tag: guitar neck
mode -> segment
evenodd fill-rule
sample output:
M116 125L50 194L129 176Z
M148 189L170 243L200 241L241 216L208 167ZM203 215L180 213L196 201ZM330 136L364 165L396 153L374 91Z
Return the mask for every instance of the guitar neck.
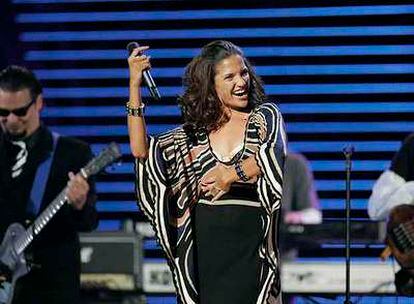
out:
M18 254L22 253L30 244L36 235L38 235L40 232L46 225L54 216L60 209L65 203L67 200L66 192L67 190L67 186L66 188L59 193L59 194L37 218L15 242L15 249Z
M21 254L41 231L66 202L68 199L66 194L67 190L66 186L53 201L49 204L45 210L43 210L36 220L29 226L21 236L17 238L13 245L14 248L17 254ZM108 147L101 152L98 156L94 158L83 168L79 172L86 181L91 176L96 174L108 165L112 163L122 155L116 143L111 143Z

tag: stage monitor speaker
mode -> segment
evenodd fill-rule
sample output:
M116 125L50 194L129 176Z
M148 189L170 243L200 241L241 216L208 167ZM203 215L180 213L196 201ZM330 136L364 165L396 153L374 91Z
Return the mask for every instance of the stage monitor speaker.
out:
M81 285L83 289L102 289L128 291L140 290L142 286L142 266L143 258L142 237L138 234L134 232L128 232L120 231L118 232L98 232L84 233L80 234L81 250Z

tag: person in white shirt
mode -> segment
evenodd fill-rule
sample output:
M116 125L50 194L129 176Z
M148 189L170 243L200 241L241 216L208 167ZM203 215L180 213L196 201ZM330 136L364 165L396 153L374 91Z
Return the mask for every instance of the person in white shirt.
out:
M368 211L369 217L373 220L386 220L393 208L399 205L408 204L414 205L414 133L411 133L404 141L401 147L394 157L391 164L390 168L382 173L374 185L371 195L368 202Z

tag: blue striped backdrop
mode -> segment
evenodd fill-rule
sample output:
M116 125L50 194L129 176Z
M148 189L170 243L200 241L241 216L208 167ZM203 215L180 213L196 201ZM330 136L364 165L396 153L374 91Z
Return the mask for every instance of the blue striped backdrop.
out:
M20 30L19 39L24 52L24 64L34 70L44 85L47 105L43 112L43 119L55 130L66 135L77 136L92 144L94 152L99 152L111 139L120 143L124 158L122 163L108 168L106 174L98 178L97 186L99 193L98 208L102 218L99 230L118 230L123 219L145 220L134 200L133 161L129 153L124 105L128 97L126 54L125 46L130 40L152 46L148 53L152 57L153 75L160 89L162 101L157 103L150 101L146 113L150 133L155 134L178 126L180 112L175 100L182 91L181 82L184 67L198 52L201 46L213 39L228 39L241 46L265 82L268 96L279 104L286 121L290 149L305 154L315 175L315 184L325 219L342 221L344 204L344 161L341 149L348 144L354 145L352 217L367 221L366 202L375 179L387 168L402 139L414 130L414 4L404 1L320 2L288 1L238 4L210 2L99 0L12 0L16 11L15 20ZM174 303L173 297L151 297L148 303ZM383 246L372 244L362 255L376 255ZM146 249L156 249L157 245L150 239L146 244ZM368 297L360 303L373 303Z

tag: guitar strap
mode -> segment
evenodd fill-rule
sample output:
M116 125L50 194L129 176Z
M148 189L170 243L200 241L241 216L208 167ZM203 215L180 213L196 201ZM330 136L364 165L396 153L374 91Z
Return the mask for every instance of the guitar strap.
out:
M29 203L27 207L27 211L29 214L36 215L38 214L44 194L46 186L47 181L49 176L51 166L54 156L58 140L60 136L58 133L52 132L53 144L52 150L49 156L45 161L41 163L36 172L35 178L32 187L30 195L30 199Z

